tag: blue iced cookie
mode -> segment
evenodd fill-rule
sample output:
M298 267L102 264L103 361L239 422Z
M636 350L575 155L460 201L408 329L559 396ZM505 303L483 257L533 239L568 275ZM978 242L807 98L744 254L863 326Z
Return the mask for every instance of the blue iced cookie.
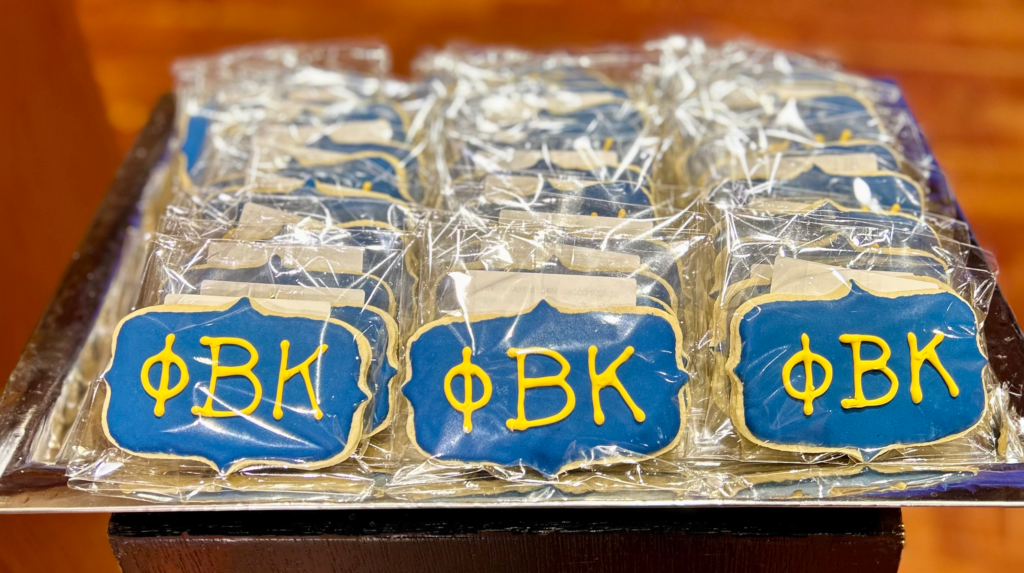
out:
M352 453L361 436L362 414L370 398L366 382L370 356L369 343L357 329L339 321L276 313L245 298L221 307L173 305L144 308L126 317L116 328L112 361L103 378L108 388L103 410L103 427L108 438L121 449L145 457L193 459L201 461L227 474L252 465L315 468L337 464Z
M390 104L371 103L336 112L329 105L323 114L316 114L306 110L293 117L290 123L298 128L311 125L323 126L327 128L347 123L383 120L390 125L392 141L406 142L406 130L405 121L400 111ZM215 106L208 106L196 114L189 117L185 124L184 132L180 148L186 160L187 170L191 175L209 144L210 130L218 121L218 117L234 118L239 116L238 112L226 114ZM261 114L256 109L250 109L248 114L241 114L242 117L248 117L250 121L260 121Z
M678 308L678 295L669 282L659 276L642 269L632 271L610 270L595 270L574 268L565 262L553 257L539 266L511 265L492 270L503 272L530 273L587 277L610 277L631 279L636 282L636 300L635 304L654 308L675 315ZM457 310L462 306L462 277L457 278L449 274L440 280L434 290L434 299L440 309ZM473 262L466 262L462 267L468 270L486 270L485 265Z
M391 316L373 307L367 306L334 306L331 310L331 317L352 326L365 336L371 349L370 367L367 377L371 400L367 409L368 427L367 435L373 435L386 427L390 422L394 413L392 388L398 369L396 345L399 334L397 325Z
M761 180L737 180L725 181L710 192L708 201L728 205L742 205L755 198L813 203L826 199L845 208L858 209L863 208L878 212L900 212L916 215L923 213L925 197L922 187L910 177L896 173L881 173L858 176L834 175L815 167L790 178L771 181Z
M795 103L796 110L803 125L809 132L822 142L835 142L856 139L869 139L878 140L885 132L873 108L867 101L851 95L836 94L831 95L788 100ZM776 115L775 121L779 123L786 110L785 105L783 111Z
M209 193L201 207L201 215L205 218L220 219L224 218L237 221L245 204L252 203L305 217L310 217L343 227L390 228L402 231L410 226L411 212L406 202L379 194L364 192L343 192L332 189L317 189L315 180L307 180L305 184L272 193L241 191L228 191Z
M904 248L930 252L939 245L939 239L934 229L922 218L906 213L879 212L841 207L828 199L809 204L795 204L789 209L786 204L770 203L762 208L757 202L750 204L748 210L752 216L738 215L721 224L713 231L716 249L724 250L729 241L742 240L753 237L777 237L781 240L799 241L820 243L822 238L833 236L840 228L845 235L856 238L856 243L877 247Z
M718 289L728 276L730 282L745 280L753 266L758 263L771 264L779 257L802 260L814 263L860 270L907 274L942 283L949 283L949 263L931 252L897 247L862 247L853 243L848 236L834 234L813 242L808 242L797 239L759 241L748 239L732 246L729 251L719 251L714 266L715 281L711 293L713 298L718 297Z
M422 188L419 184L417 165L409 163L409 153L407 149L381 145L362 144L354 146L338 146L345 149L332 150L331 157L319 156L314 159L292 158L288 164L274 173L275 175L304 181L312 180L318 183L349 189L361 190L380 194L412 203L422 202ZM317 191L322 188L317 184Z
M543 301L525 313L450 318L429 323L413 335L407 355L408 379L402 390L412 409L408 427L410 437L421 450L442 462L463 465L525 466L551 476L582 466L632 461L659 455L678 444L685 414L681 391L688 379L682 359L678 323L663 311L641 308L577 311L561 310Z
M295 123L300 124L308 124L323 125L329 127L349 123L382 120L388 123L392 132L392 140L398 142L407 142L406 120L401 110L390 104L380 103L371 103L358 106L352 109L343 109L334 112L334 107L328 106L322 114L314 115L308 113L306 117L300 116Z
M643 187L629 182L611 182L586 185L577 189L559 190L547 182L536 191L528 194L521 194L515 191L495 188L486 189L481 193L474 185L472 189L456 190L454 200L474 212L487 217L498 218L502 211L525 211L535 213L596 216L611 218L653 218L655 214L649 191Z
M385 170L373 178L365 180L358 187L352 184L356 179L340 175L335 178L317 179L330 184L361 189L386 194L395 198L414 203L422 203L424 195L420 177L419 150L405 146L367 143L353 144L339 144L327 138L322 138L309 145L315 148L322 149L350 156L360 156L374 154L395 159L388 163L394 174L389 176ZM392 178L398 193L397 195L388 190ZM376 166L382 165L378 161Z
M591 107L567 113L557 113L542 109L537 114L536 118L528 123L522 135L524 140L554 137L584 137L595 138L595 141L616 140L632 140L641 134L644 128L642 116L633 106L621 103L611 103Z
M861 140L842 142L832 142L819 147L800 147L793 145L786 151L782 153L783 157L795 158L799 157L836 156L852 154L861 154L874 156L878 171L900 172L903 164L900 158L892 148L885 144L878 142Z
M397 306L394 292L387 282L371 274L330 272L288 267L277 254L271 256L267 263L252 267L242 268L225 268L217 266L195 265L182 272L182 283L189 285L194 289L199 289L204 281L216 281L286 285L307 287L362 290L365 296L365 304L379 309L393 316L397 313Z
M766 295L748 301L735 312L730 327L730 350L728 366L733 376L731 417L743 436L769 448L801 452L843 452L857 459L870 460L890 449L949 441L968 432L982 420L987 403L984 376L987 360L982 352L974 310L950 289L897 293L873 293L854 282L824 296Z
M625 165L621 170L612 165L597 165L585 168L565 167L556 159L539 159L535 162L521 165L507 171L500 167L486 172L501 175L525 175L548 174L566 178L583 180L602 179L625 184L623 189L631 189L628 193L619 196L597 187L582 191L582 196L593 202L602 201L630 203L634 205L649 206L653 203L653 185L650 175L644 167L633 165ZM480 171L475 169L467 171L460 168L456 170L459 180L473 179L479 176Z

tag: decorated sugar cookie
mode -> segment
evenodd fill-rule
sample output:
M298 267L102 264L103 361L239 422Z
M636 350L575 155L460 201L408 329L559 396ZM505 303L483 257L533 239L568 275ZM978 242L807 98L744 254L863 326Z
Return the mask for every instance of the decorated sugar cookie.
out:
M639 183L624 181L603 181L555 178L538 175L488 175L482 182L470 181L455 187L453 197L479 196L481 204L523 209L533 211L617 217L635 217L649 211L653 203L650 190Z
M442 309L458 309L464 305L460 299L463 295L460 290L467 280L495 277L508 277L530 275L543 282L547 276L559 281L564 281L564 277L579 277L584 281L591 281L596 278L625 279L631 281L636 298L623 302L659 309L675 316L678 308L678 295L666 280L643 270L631 272L624 272L616 270L590 270L580 271L564 266L559 260L541 268L525 265L506 265L497 270L485 270L482 264L467 263L463 266L467 271L451 273L435 285L433 298Z
M689 377L684 369L678 321L663 311L638 306L598 310L567 310L542 301L524 312L445 318L425 325L411 337L407 358L408 378L402 389L411 406L408 433L420 450L442 462L458 465L523 465L550 476L584 465L605 464L652 457L675 446L681 433L685 411L681 392Z
M628 160L614 147L615 141L598 142L597 146L590 149L578 150L573 137L562 141L545 140L532 142L538 149L518 149L509 153L504 150L495 150L493 146L482 146L473 141L465 142L457 172L475 174L485 173L507 175L517 175L556 174L561 177L577 177L584 180L593 179L604 181L625 181L651 191L652 197L654 187L649 170L649 163L653 150L645 149ZM612 148L605 149L609 143L613 144ZM630 143L624 151L629 151Z
M634 139L644 130L642 115L635 109L620 102L598 105L577 110L557 110L541 109L532 117L513 122L503 122L502 130L488 135L498 141L509 144L520 144L534 140L553 137L566 138L592 138L596 141Z
M834 175L814 166L806 171L784 180L730 180L722 183L709 192L708 200L720 205L743 205L752 199L764 199L811 203L826 199L845 208L864 209L881 213L892 212L902 212L918 215L923 212L925 204L925 194L922 187L914 180L904 174L881 172L852 175Z
M349 189L373 192L412 203L422 201L423 195L418 179L418 164L410 154L410 150L388 146L362 144L333 146L329 149L307 148L275 148L264 152L267 163L260 171L283 177L306 181L310 180Z
M795 241L801 244L814 244L835 243L838 237L848 236L847 242L853 249L862 250L869 248L905 248L923 251L933 250L939 246L939 236L925 219L905 213L879 213L866 210L842 207L829 200L822 200L811 203L796 203L785 201L756 200L749 203L744 210L729 212L712 232L715 248L723 252L730 242L745 241L759 238L763 243L769 237L778 237L780 241Z
M415 255L409 247L412 240L410 235L384 228L351 227L328 227L316 220L294 216L271 209L259 207L267 216L276 213L277 217L260 217L256 223L232 225L224 224L203 229L198 233L218 237L205 243L207 265L229 268L238 268L272 264L273 256L303 251L307 255L299 259L291 255L285 265L293 268L300 267L311 270L341 273L361 272L367 274L380 273L393 291L403 291L414 282ZM163 230L172 234L184 225L188 232L197 227L194 221L165 217ZM359 253L353 257L356 264L336 263L338 251Z
M478 96L467 98L457 109L457 114L452 123L461 131L473 131L485 133L496 140L509 143L555 135L621 134L634 136L642 128L643 119L624 91L607 80L579 70L562 74L547 69L538 74L517 70L501 83L484 88Z
M512 86L503 86L480 97L470 99L458 108L458 114L451 122L453 129L463 132L478 132L495 141L506 144L518 144L537 139L554 137L635 138L644 130L643 116L630 102L609 91L564 91L547 94L525 94Z
M372 275L359 272L341 272L332 270L326 266L314 267L289 266L287 261L277 254L272 254L269 260L235 268L225 268L227 265L196 265L186 270L183 275L186 284L200 287L205 281L214 281L287 285L318 288L339 289L361 292L366 305L373 306L393 316L397 313L397 303L393 290L386 281Z
M280 194L262 194L254 192L250 194L250 201L280 210L299 215L316 217L344 227L349 227L361 222L385 223L396 229L402 230L410 227L411 210L406 202L377 193L361 191L351 191L345 192L308 180L303 185ZM241 201L249 197L240 197Z
M837 175L853 175L876 172L902 172L904 165L899 154L886 144L868 140L857 140L830 143L804 142L798 145L789 138L779 139L764 136L757 128L743 138L745 143L755 147L753 151L744 150L738 154L733 143L724 139L714 138L703 144L687 157L685 166L675 167L690 170L684 177L688 177L697 185L704 186L726 179L788 179L795 173L803 172L812 167Z
M942 442L966 434L982 420L986 407L985 369L987 362L980 345L975 313L967 302L939 283L925 283L920 290L899 292L874 292L853 281L825 295L768 294L748 300L732 316L728 364L733 381L731 416L742 435L768 448L801 452L843 452L856 459L870 460L893 448Z
M903 164L902 156L888 144L878 140L862 139L851 139L851 140L822 143L808 143L803 146L799 146L791 142L786 151L781 154L783 158L802 160L811 160L819 165L824 170L832 172L846 172L850 169L842 169L841 165L860 165L861 158L867 158L875 167L866 170L858 168L858 172L873 171L901 172ZM852 156L858 159L853 162L846 162L842 156ZM841 168L834 170L829 168L825 165Z
M224 219L242 222L243 208L248 205L256 205L288 213L301 218L309 217L347 228L360 226L404 230L411 226L411 209L405 201L377 193L331 186L311 179L274 178L262 181L262 186L242 186L235 188L217 188L215 193L208 193L202 197L198 215L208 219Z
M309 147L266 145L258 148L255 154L260 161L255 164L226 165L216 176L211 176L204 189L229 192L256 187L265 192L285 193L306 187L306 191L327 196L350 195L360 192L385 199L389 198L411 203L423 201L423 190L417 159L408 148L374 144L346 145L331 150ZM192 183L185 181L185 187L191 187Z
M879 271L883 273L909 275L945 283L949 280L950 262L929 251L904 248L876 247L861 248L849 237L837 234L815 241L788 240L784 241L766 241L744 240L717 254L713 269L714 273L709 295L717 299L722 289L753 276L760 265L769 264L778 259L796 259L807 262L843 268Z
M308 103L280 104L274 109L267 109L267 100L257 101L247 107L236 104L226 111L213 106L207 106L185 122L181 151L185 158L187 170L200 183L204 183L202 170L205 163L214 163L218 160L211 156L229 149L235 153L250 151L254 139L258 141L328 148L332 145L387 143L397 144L406 141L407 122L401 109L388 104L370 103L356 106L341 113L332 113L332 108ZM268 114L276 115L276 121L268 121Z
M248 102L235 102L224 108L218 104L208 105L182 123L183 139L179 149L185 178L201 186L220 185L235 179L245 180L254 160L260 172L272 173L282 167L280 150L286 148L327 148L343 146L337 150L383 151L414 167L410 171L416 171L417 158L411 157L407 147L408 120L399 106L368 101L339 105L326 105L309 102L282 101L276 102L258 98Z
M605 191L592 188L581 189L581 194L544 192L526 197L515 195L493 193L486 195L476 195L464 204L468 210L485 217L499 218L503 212L516 211L535 213L546 213L573 216L587 216L613 218L651 219L657 216L657 209L650 205L650 201L645 194L639 194L643 199L636 197L621 197L611 200L605 197L588 197L589 192L600 195ZM625 186L632 187L632 183L621 183Z
M304 313L275 310L246 298L220 306L169 305L144 308L126 317L115 331L113 356L103 379L107 386L102 422L107 437L120 448L140 456L199 460L226 474L254 465L314 468L332 465L348 458L360 439L363 413L370 397L366 381L370 362L370 347L365 337L356 329L336 319L315 317Z
M212 255L214 249L227 248L229 241L238 244L230 250L244 249L261 253L244 258L259 258L269 265L271 255L281 250L300 248L328 253L334 250L354 249L361 252L361 266L333 267L338 271L361 271L365 273L380 273L393 290L400 291L415 283L417 262L414 251L410 248L413 238L411 234L398 230L388 223L369 220L357 220L328 225L334 220L326 205L311 204L297 198L289 198L282 203L274 202L268 204L297 210L291 212L268 206L262 201L220 204L202 212L212 220L203 222L166 215L160 231L170 235L186 234L209 239L206 244L207 255Z
M795 81L791 77L784 81L771 81L752 90L745 86L721 95L721 101L734 110L753 109L764 114L756 119L767 127L824 143L839 142L860 139L880 140L885 134L885 129L873 103L861 94L840 84L812 81Z
M818 141L825 142L838 142L854 139L879 139L885 132L882 124L872 104L859 95L838 93L813 97L796 97L782 100L780 108L771 121L771 127L790 130L795 133L809 136Z

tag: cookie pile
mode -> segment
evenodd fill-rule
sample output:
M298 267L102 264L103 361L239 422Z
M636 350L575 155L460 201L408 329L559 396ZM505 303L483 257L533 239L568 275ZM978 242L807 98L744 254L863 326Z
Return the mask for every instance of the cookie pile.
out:
M455 45L417 58L414 83L391 78L385 47L334 43L247 48L176 64L180 117L165 165L170 173L136 308L113 333L113 357L80 417L77 454L69 469L76 487L153 499L221 500L229 492L262 500L316 496L340 501L382 497L613 493L652 490L683 498L749 495L759 483L814 479L822 496L842 491L837 477L869 470L892 474L871 487L897 487L908 468L935 473L1005 461L1018 455L1019 444L989 366L981 328L995 278L979 265L966 225L952 217L952 199L897 89L819 61L737 42L714 47L692 38L673 37L638 47L545 53Z

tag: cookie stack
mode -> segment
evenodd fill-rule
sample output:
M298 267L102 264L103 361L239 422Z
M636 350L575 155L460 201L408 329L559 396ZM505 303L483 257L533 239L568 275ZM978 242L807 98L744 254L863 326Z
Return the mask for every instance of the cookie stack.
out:
M842 476L869 472L868 492L907 486L910 471L931 477L1019 458L1023 451L1002 387L990 371L982 328L994 282L964 223L951 217L952 198L897 88L807 58L741 43L710 46L697 39L672 37L639 47L548 53L456 46L425 54L415 61L416 83L392 79L383 46L343 44L260 46L178 63L179 124L164 166L171 175L136 306L112 334L113 357L80 417L70 474L76 487L155 500L352 500L474 495L660 495L680 499L791 494L844 495ZM796 483L793 488L762 493L765 484Z
M973 252L964 223L946 217L947 204L931 190L936 168L895 86L847 74L814 60L742 44L728 44L701 55L713 63L700 70L700 85L679 103L674 116L688 146L681 146L672 161L676 175L713 215L713 251L705 278L712 314L707 382L698 393L704 418L695 429L696 456L763 463L830 462L836 471L861 471L856 462L872 461L872 467L990 459L993 427L987 392L992 386L979 326L991 273L967 265Z

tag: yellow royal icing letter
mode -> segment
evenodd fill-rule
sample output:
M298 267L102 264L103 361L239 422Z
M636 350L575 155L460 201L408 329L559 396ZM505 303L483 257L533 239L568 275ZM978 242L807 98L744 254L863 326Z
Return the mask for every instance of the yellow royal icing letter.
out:
M600 402L600 390L609 386L615 389L620 395L631 411L635 420L642 423L645 419L645 414L635 403L622 385L617 376L617 368L632 356L635 348L629 346L610 364L604 372L599 375L596 371L596 357L599 350L594 346L590 346L588 352L588 364L592 388L592 399L594 411L594 420L597 425L602 425L606 419Z
M813 401L824 393L830 386L833 376L832 365L826 358L811 351L809 336L804 332L801 336L802 349L794 354L783 367L782 376L783 384L787 394L796 399L804 402L803 411L806 417L813 413ZM804 390L798 390L792 385L791 375L792 369L801 363L804 367ZM818 363L824 371L824 378L821 384L815 388L813 376L813 363Z
M446 397L450 404L455 410L463 413L463 432L469 434L472 430L472 412L486 405L490 399L492 392L492 387L490 379L486 372L480 367L472 363L472 349L468 346L463 348L462 355L463 359L461 363L451 368L446 375L444 382L444 390ZM463 375L464 389L462 403L456 398L452 390L452 383L455 377ZM473 385L472 381L474 376L481 380L482 396L477 400L473 400Z
M892 400L898 390L898 381L896 375L886 364L891 354L891 350L884 340L875 336L865 335L842 334L839 339L842 343L851 344L853 353L854 397L841 400L842 407L849 409L884 405ZM890 389L886 394L878 398L870 399L865 398L862 385L863 374L874 370L882 372L890 381ZM865 342L876 345L881 349L881 357L871 360L863 360L861 356L861 344Z
M521 430L555 423L567 417L573 410L575 406L575 393L566 381L570 366L564 357L556 351L548 349L534 347L525 349L510 348L507 353L509 357L517 359L518 379L518 399L517 418L507 420L506 425L511 430ZM562 388L566 395L566 404L558 414L535 420L527 420L525 410L525 400L526 390L533 388L556 386ZM545 356L555 359L560 365L562 369L558 375L533 378L526 378L525 373L525 357L533 354Z
M311 382L309 370L312 363L327 351L328 345L322 344L304 361L292 368L287 368L290 341L284 340L280 343L281 351L281 359L279 377L273 415L275 419L280 420L283 416L282 401L284 384L298 373L303 378L314 414L315 419L322 420L323 414L317 402L314 390Z
M908 340L911 356L911 396L914 403L919 404L923 398L920 382L920 370L925 362L931 363L945 383L951 397L957 397L959 393L959 388L951 376L941 363L936 351L937 346L943 341L944 337L943 333L936 333L932 340L923 348L918 351L916 334L908 333Z
M200 339L200 344L211 347L211 376L209 390L205 404L202 408L194 405L191 410L194 415L212 417L230 417L251 414L257 407L262 397L262 385L252 370L258 362L259 356L252 344L242 338L228 337L204 337ZM213 405L217 378L240 376L249 380L254 390L253 400L247 407L237 412L232 410L222 411L214 410ZM218 360L222 345L231 345L243 348L249 352L250 358L246 364L239 366L222 366Z
M189 380L189 373L184 360L174 353L172 348L175 340L175 334L168 334L165 339L165 346L163 350L145 361L141 371L141 382L146 393L155 399L154 415L161 418L165 412L166 401L183 391ZM161 374L158 386L154 388L150 380L150 370L158 361L161 365ZM179 369L179 380L173 387L169 385L172 364Z

